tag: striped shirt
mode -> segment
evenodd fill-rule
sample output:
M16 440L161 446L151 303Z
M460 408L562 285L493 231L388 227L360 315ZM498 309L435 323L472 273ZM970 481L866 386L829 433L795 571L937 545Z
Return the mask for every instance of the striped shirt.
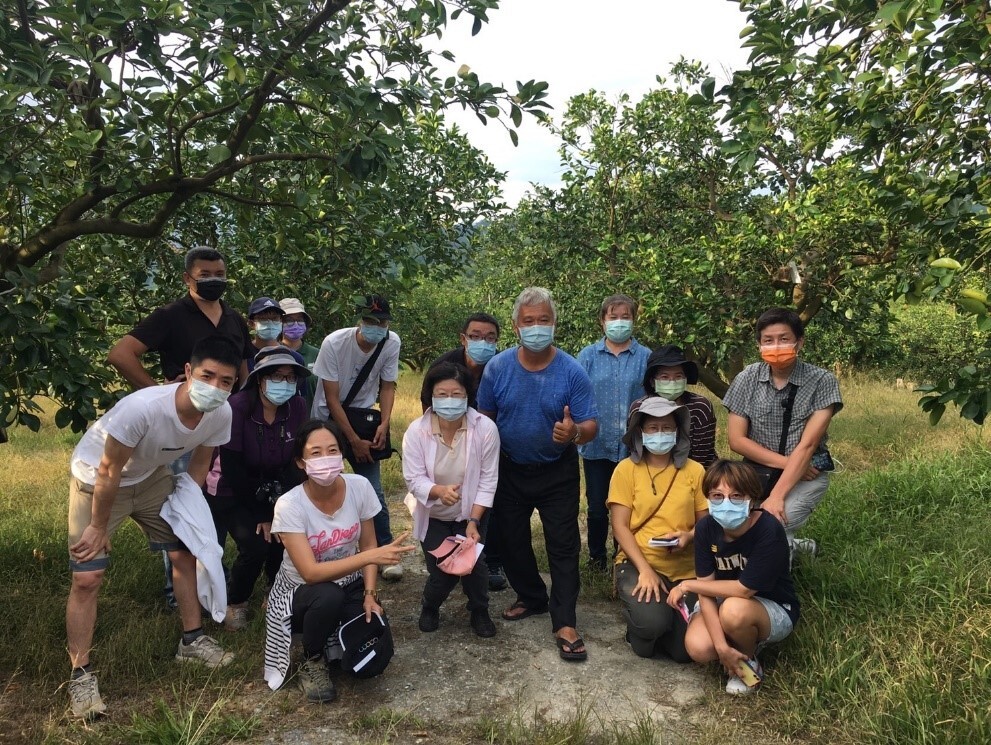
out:
M784 421L785 406L792 386L797 387L783 455L789 455L798 445L807 422L814 412L831 407L835 415L843 406L837 379L831 372L799 360L790 375L788 383L780 390L775 388L772 381L770 366L762 361L748 365L732 382L723 400L724 406L732 413L746 418L749 424L747 437L768 450L778 452ZM816 453L828 452L825 434L817 447Z

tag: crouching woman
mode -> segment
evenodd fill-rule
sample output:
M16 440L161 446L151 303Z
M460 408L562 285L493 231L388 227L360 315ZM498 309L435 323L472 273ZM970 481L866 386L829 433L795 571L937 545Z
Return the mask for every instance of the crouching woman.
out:
M389 544L378 548L372 518L382 509L372 485L362 476L342 473L346 443L336 423L310 419L297 432L294 454L297 466L306 473L306 481L280 497L275 506L272 533L278 535L287 553L271 590L266 618L265 679L273 690L280 687L288 674L291 633L302 633L304 659L299 680L308 701L330 703L337 695L329 674L324 652L328 639L340 624L364 612L367 620L383 611L377 600L378 565L397 565L404 553L415 550L415 546L401 546L408 532Z
M743 462L719 460L706 472L703 484L709 507L709 515L698 522L695 529L695 566L698 579L681 582L668 596L667 603L675 608L688 592L699 597L685 635L685 647L692 659L699 663L719 661L729 677L725 691L730 694L745 694L755 692L763 679L763 671L756 655L764 645L782 641L790 634L799 617L799 604L789 572L789 549L784 527L771 514L752 507L762 496L762 486L755 469Z

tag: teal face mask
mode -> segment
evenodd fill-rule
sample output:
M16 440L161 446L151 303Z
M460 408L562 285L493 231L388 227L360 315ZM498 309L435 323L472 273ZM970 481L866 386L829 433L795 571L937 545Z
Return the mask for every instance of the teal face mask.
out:
M550 325L533 325L535 326L521 327L519 330L521 345L530 351L537 353L544 351L553 343L554 337L554 326Z
M629 340L632 336L633 324L632 320L611 320L605 322L605 334L608 339L615 343L623 343Z
M642 441L645 448L652 453L660 455L670 452L677 442L677 432L658 432L656 433L642 433Z
M360 326L360 331L365 340L372 344L378 344L388 336L388 329L382 326L378 326L362 323Z
M281 321L263 321L255 321L255 331L257 336L263 340L270 341L277 339L282 334L283 325Z
M265 380L263 390L264 395L269 401L277 406L281 405L290 399L297 392L297 387L295 383L290 383L286 381Z
M657 394L666 399L674 401L678 398L685 392L687 384L686 378L678 380L654 380L654 387Z

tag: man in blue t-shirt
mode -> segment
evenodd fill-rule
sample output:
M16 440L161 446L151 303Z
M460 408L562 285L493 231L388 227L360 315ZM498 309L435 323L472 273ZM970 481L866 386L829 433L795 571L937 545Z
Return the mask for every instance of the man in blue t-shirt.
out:
M485 367L477 397L478 409L495 420L500 433L502 452L493 518L498 528L505 572L518 598L501 616L511 622L549 611L561 658L576 661L588 659L585 644L576 629L576 606L579 589L578 561L581 542L578 525L580 478L576 446L593 440L597 430L597 414L590 378L576 360L553 345L556 314L551 294L541 287L526 288L515 301L512 327L521 343L495 356ZM550 597L539 573L531 539L530 519L535 508L539 513L543 527L552 583Z

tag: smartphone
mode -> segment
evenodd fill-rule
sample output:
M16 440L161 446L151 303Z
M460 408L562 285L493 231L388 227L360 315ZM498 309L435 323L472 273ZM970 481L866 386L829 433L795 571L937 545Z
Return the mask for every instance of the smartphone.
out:
M740 662L737 669L737 673L740 678L747 686L752 688L761 683L761 677L756 673L755 664L750 660L745 660Z
M677 603L677 607L683 618L686 623L688 623L690 616L690 612L686 602L683 598Z
M676 538L664 538L656 537L650 539L648 543L649 547L656 548L673 548L679 546L679 540Z

